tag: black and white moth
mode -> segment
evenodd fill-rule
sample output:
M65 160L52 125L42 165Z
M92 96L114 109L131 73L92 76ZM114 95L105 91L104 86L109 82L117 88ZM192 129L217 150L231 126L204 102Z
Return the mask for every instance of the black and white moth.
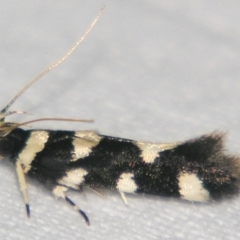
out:
M95 189L110 189L118 191L126 203L125 193L138 193L153 194L161 196L176 197L189 201L204 202L232 197L239 193L240 162L238 157L226 154L223 146L224 134L216 132L187 141L172 143L156 143L137 141L102 135L93 131L33 130L25 130L19 127L30 122L20 123L5 122L5 118L9 115L16 112L8 112L9 108L18 97L30 86L49 71L58 65L71 54L92 28L98 18L100 13L86 33L65 56L29 83L0 113L0 155L14 163L26 206L27 215L30 216L30 212L25 175L38 180L56 196L62 198L84 217L85 221L89 224L89 220L86 214L80 209L75 204L66 194L68 189L80 190L84 187ZM29 122L39 121L48 119L37 119Z

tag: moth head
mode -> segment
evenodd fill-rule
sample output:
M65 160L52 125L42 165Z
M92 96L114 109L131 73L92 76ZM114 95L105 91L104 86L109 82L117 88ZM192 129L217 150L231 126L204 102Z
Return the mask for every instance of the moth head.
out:
M7 122L5 122L5 118L10 115L15 113L19 113L15 111L13 112L7 112L6 108L4 108L0 113L0 137L3 137L10 133L13 129L17 128L19 124L15 123Z

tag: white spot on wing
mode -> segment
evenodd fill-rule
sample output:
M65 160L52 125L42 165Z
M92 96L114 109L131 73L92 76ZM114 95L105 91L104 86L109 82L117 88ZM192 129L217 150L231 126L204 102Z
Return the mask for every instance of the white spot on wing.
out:
M142 152L141 151L141 156L144 162L147 163L153 163L156 158L159 157L159 153L165 150L171 149L177 146L180 143L165 143L167 144L156 143L142 142L138 141L134 143L139 147L139 148Z
M119 178L117 182L117 187L116 187L118 191L123 192L134 193L138 188L138 187L135 182L134 179L134 174L130 173L122 173Z
M53 188L52 192L55 196L57 198L62 197L60 198L65 198L65 192L69 189L63 186L57 186Z
M84 182L84 178L87 174L88 172L84 169L80 168L72 170L68 171L67 170L66 176L65 176L59 180L58 179L58 183L63 185L69 187L76 189L79 189L79 185L80 185Z
M181 198L190 201L205 202L209 200L209 192L205 189L204 189L202 181L198 178L196 174L190 173L181 173L178 179L179 181L179 183Z
M97 145L101 139L101 138L96 132L92 131L78 131L76 132L75 133L75 137L72 143L74 147L74 149L71 161L76 161L77 159L87 157L90 153L93 147Z
M24 173L26 173L30 170L31 166L31 163L34 159L37 153L42 151L44 148L45 144L47 141L49 137L49 133L46 131L31 131L31 134L26 143L26 145L25 147L18 156L18 159L24 167Z

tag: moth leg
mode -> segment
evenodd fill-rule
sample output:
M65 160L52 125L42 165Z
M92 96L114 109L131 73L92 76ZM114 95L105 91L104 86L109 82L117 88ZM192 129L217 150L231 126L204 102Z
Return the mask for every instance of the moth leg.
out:
M87 188L96 194L101 197L104 197L103 189L93 188L86 186L84 187Z
M22 193L26 208L26 212L28 217L30 217L30 208L29 201L27 193L27 185L24 172L20 162L19 160L17 161L16 162L16 170L18 178L19 183L20 185L20 189Z
M124 192L120 191L119 192L123 200L126 205L128 204L128 201L126 196Z
M90 223L89 219L84 211L83 211L70 199L66 196L65 195L65 199L67 202L68 203L72 206L74 210L79 212L82 216L87 224L88 225L90 225Z
M52 191L55 196L55 197L59 198L60 197L64 199L67 203L73 207L73 209L81 214L88 226L89 224L90 226L90 222L89 219L84 211L83 211L69 198L65 195L65 193L68 189L67 187L61 186L57 186L55 187L54 187Z

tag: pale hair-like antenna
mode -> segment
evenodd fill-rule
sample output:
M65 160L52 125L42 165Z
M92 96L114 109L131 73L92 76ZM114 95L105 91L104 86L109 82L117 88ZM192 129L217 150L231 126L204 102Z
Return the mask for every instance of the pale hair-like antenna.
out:
M7 113L7 111L16 100L29 88L36 82L40 79L42 78L49 72L58 66L72 54L80 44L86 37L91 31L96 23L100 17L103 11L105 6L103 6L94 20L89 27L85 33L75 44L63 57L53 64L46 69L33 79L24 87L18 92L15 96L0 113L0 121L3 121L4 117L13 113L18 113L17 111L9 113Z

